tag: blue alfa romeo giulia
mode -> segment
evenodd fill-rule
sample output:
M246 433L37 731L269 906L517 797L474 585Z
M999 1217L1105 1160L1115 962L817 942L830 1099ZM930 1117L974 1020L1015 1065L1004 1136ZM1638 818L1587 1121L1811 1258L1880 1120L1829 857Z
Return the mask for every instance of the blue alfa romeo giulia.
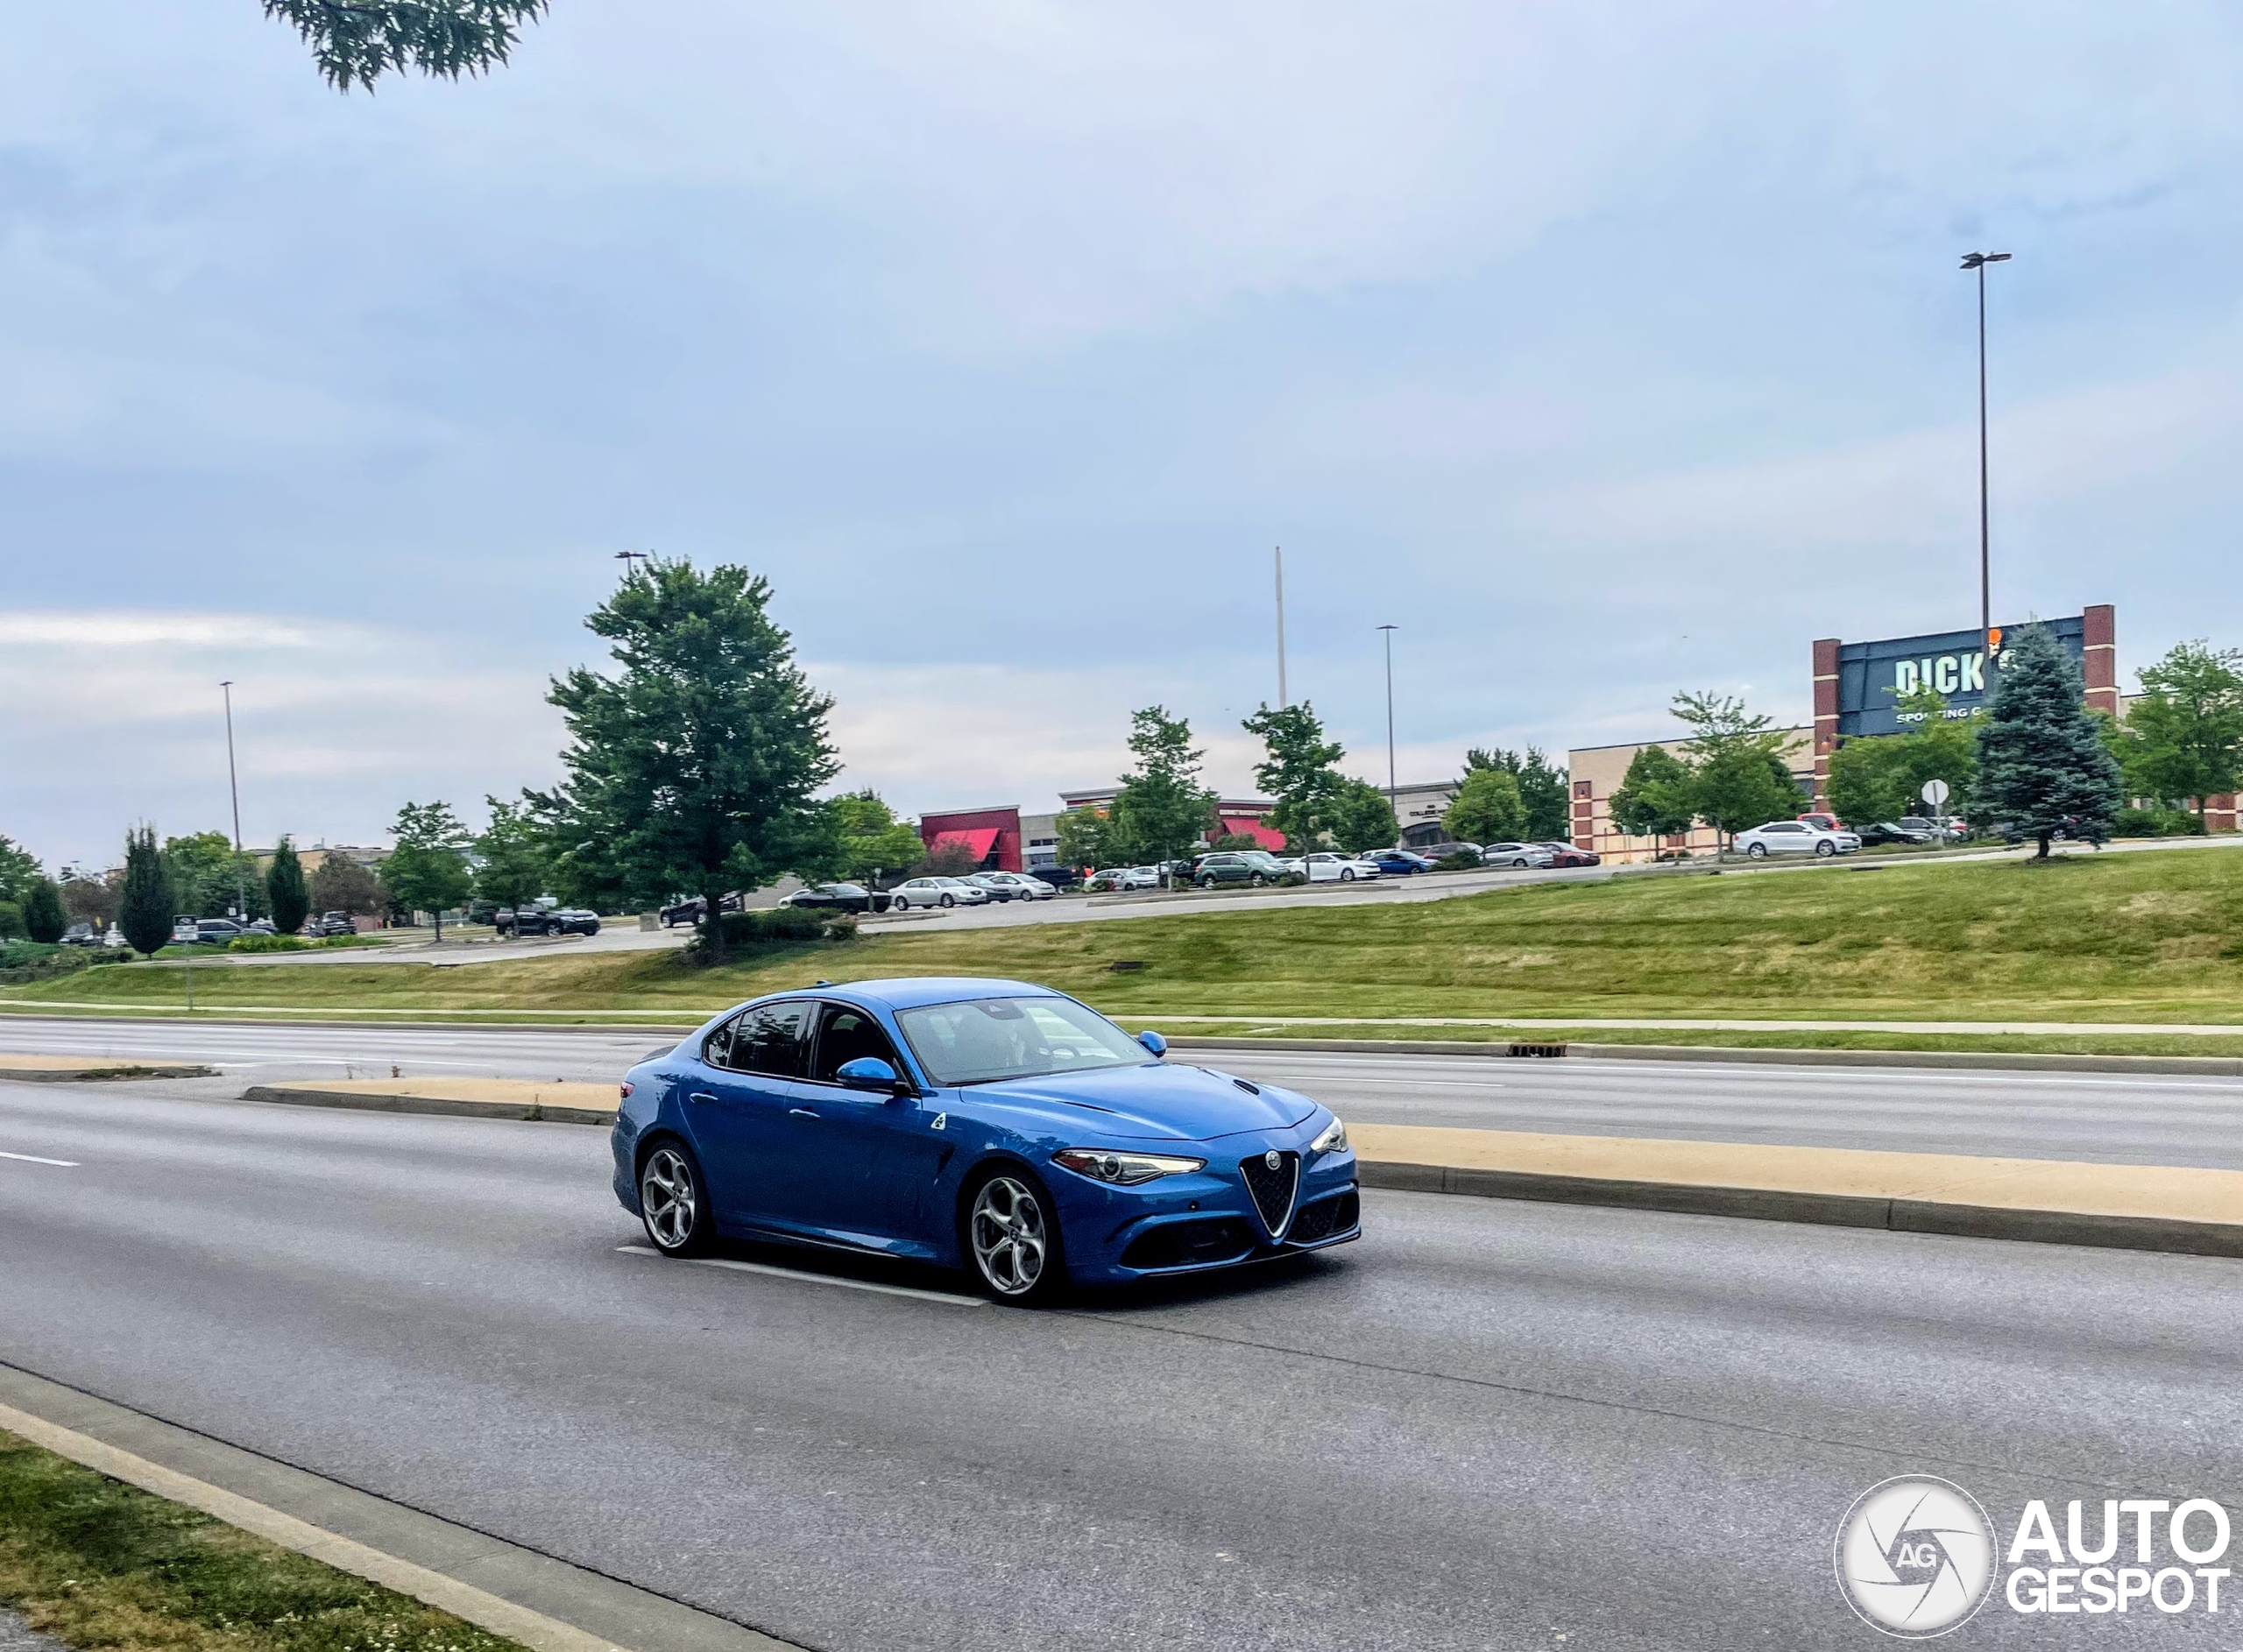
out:
M828 985L753 1000L629 1073L612 1137L616 1193L665 1255L693 1255L720 1234L838 1247L965 1268L1001 1301L1032 1303L1072 1282L1100 1285L1232 1266L1344 1243L1361 1236L1356 1164L1341 1120L1304 1095L1165 1059L1158 1034L1131 1035L1085 1005L1046 989L1007 980L919 978Z

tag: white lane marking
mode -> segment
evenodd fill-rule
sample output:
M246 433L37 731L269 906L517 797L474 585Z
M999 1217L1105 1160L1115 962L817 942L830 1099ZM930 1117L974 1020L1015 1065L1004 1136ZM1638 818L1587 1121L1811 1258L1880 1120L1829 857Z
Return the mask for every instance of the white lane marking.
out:
M703 1266L747 1272L817 1284L858 1289L968 1308L990 1307L989 1299L817 1274L768 1264L720 1258L684 1259ZM660 1258L662 1253L650 1246L618 1246L619 1253Z
M8 1152L0 1152L0 1160L5 1160L46 1165L59 1168L81 1168L79 1162Z

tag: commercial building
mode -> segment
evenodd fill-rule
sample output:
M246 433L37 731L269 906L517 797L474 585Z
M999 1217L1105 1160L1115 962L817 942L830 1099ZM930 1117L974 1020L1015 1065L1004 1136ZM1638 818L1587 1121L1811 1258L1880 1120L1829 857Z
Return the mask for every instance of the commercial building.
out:
M1057 865L1057 822L1060 813L1083 808L1102 810L1111 806L1120 789L1119 785L1062 793L1060 811L1023 815L1016 804L929 812L918 821L921 840L930 849L945 839L959 844L987 870L1028 871ZM1218 799L1218 826L1208 834L1209 839L1227 833L1251 837L1265 847L1278 851L1285 846L1283 834L1262 823L1262 817L1275 806L1270 800L1248 797Z
M1572 794L1571 837L1576 847L1595 851L1607 861L1623 863L1645 862L1678 853L1709 854L1719 848L1719 834L1709 826L1695 825L1687 832L1658 837L1636 836L1621 831L1611 819L1610 804L1637 754L1649 745L1659 744L1679 757L1683 754L1684 741L1670 740L1576 749L1568 752L1567 766ZM1778 731L1787 740L1780 752L1800 787L1802 811L1815 794L1815 779L1811 729L1804 725Z

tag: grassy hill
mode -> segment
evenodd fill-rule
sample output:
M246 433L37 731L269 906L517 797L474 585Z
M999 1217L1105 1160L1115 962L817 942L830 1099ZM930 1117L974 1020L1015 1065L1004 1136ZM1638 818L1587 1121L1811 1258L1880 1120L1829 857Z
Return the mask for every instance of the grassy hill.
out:
M197 1006L480 1010L708 1010L777 987L895 974L997 974L1047 982L1116 1013L1175 1021L1197 1015L1706 1017L2243 1022L2243 852L2204 849L2069 858L2048 863L1929 863L1531 886L1444 901L1376 907L1280 908L961 932L881 935L844 945L788 950L719 970L697 970L666 954L595 954L449 968L329 964L198 968ZM183 986L178 969L113 965L0 995L0 1002L96 1001L120 1008L177 1006ZM1145 967L1117 974L1108 965L1126 959Z

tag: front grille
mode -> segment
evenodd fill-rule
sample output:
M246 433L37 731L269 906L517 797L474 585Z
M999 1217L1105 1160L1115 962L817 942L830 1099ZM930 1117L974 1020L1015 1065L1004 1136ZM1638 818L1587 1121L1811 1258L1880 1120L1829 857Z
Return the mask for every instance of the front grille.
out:
M1122 1265L1131 1268L1155 1269L1225 1261L1242 1256L1255 1247L1256 1239L1245 1221L1233 1217L1165 1224L1143 1233L1129 1244L1121 1259Z
M1270 1168L1263 1154L1256 1154L1241 1160L1241 1172L1257 1211L1272 1239L1284 1235L1298 1190L1299 1162L1298 1153L1287 1152L1280 1154L1278 1168Z
M1352 1188L1341 1195L1306 1205L1296 1213L1286 1236L1288 1242L1301 1245L1315 1244L1336 1233L1348 1232L1360 1225L1359 1197Z

